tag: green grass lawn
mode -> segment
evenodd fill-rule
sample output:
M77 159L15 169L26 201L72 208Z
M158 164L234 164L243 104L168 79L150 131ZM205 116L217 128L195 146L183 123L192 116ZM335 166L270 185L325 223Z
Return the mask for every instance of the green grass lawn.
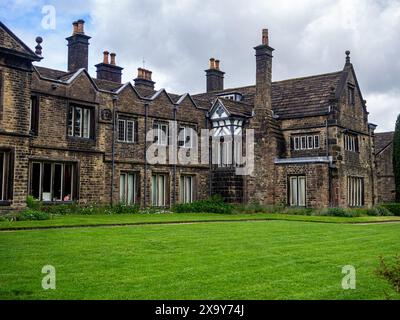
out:
M400 217L390 216L371 216L355 217L351 218L347 217L321 216L308 216L281 214L267 214L263 213L253 214L222 214L200 213L163 213L161 214L124 214L120 215L116 214L112 215L77 215L53 216L51 220L37 221L0 221L0 230L9 229L40 228L70 226L86 226L93 225L97 226L106 225L124 225L154 223L211 221L246 220L279 220L302 221L324 222L331 223L354 223L373 222L400 221Z
M400 251L400 224L349 225L276 220L271 221L223 223L217 222L194 224L149 225L116 227L5 231L0 232L0 299L385 299L385 290L394 298L398 298L388 284L374 275L373 270L379 265L378 256L392 256ZM45 291L41 288L41 270L44 265L53 265L57 272L57 289ZM341 289L342 269L343 265L353 265L357 272L357 290L345 290Z

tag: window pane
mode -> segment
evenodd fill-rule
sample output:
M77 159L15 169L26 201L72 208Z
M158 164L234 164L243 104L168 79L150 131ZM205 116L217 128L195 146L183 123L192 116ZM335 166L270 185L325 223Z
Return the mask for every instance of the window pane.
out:
M69 109L68 120L68 134L69 136L73 136L73 120L74 108L70 107Z
M90 136L90 109L83 109L83 137L85 138L89 138Z
M127 195L128 193L127 204L129 204L130 205L134 203L134 176L133 174L129 174L128 176L127 174L128 179L127 188L128 186Z
M74 114L74 136L82 137L81 123L82 109L80 108L75 107Z
M165 178L163 175L159 175L161 176L158 176L158 197L159 197L158 201L158 205L160 206L164 206L165 204Z
M62 165L60 164L56 164L54 165L53 192L53 201L60 201L61 199L62 189L61 191L62 181Z
M180 202L184 203L185 201L185 189L184 176L181 176L180 179Z
M293 206L297 206L298 204L297 193L298 189L297 182L297 177L291 177L290 180L290 205Z
M50 201L52 200L51 193L51 187L52 171L51 167L52 167L50 163L44 163L43 165L42 188L42 200L45 201Z
M125 121L123 120L118 120L118 140L121 141L125 141Z
M125 198L126 192L126 176L125 174L121 174L120 177L120 202L126 203L125 202L126 196Z
M319 149L320 147L319 140L319 136L314 136L314 147L315 149Z
M308 136L307 138L308 142L307 141L308 145L308 149L313 149L314 147L313 142L313 138L312 136Z
M65 164L64 169L64 178L63 197L63 201L69 201L73 200L72 188L73 184L73 168L72 164Z
M306 181L305 177L299 177L298 180L298 205L301 206L305 206L306 204Z
M127 121L127 142L134 142L134 122L132 121Z
M152 177L152 204L153 206L157 206L157 197L158 199L157 192L157 177L158 176L154 175Z

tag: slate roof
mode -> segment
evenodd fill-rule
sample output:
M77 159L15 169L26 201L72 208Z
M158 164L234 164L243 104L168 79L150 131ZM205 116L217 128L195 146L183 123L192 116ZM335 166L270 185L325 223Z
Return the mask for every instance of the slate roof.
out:
M35 66L35 67L42 77L43 77L54 80L58 80L67 74L69 73L64 71L48 68L39 66Z
M0 21L0 51L7 53L11 53L33 61L40 61L42 58L34 52L22 41L9 29Z
M332 88L338 89L344 71L337 72L279 81L272 83L272 107L275 114L281 119L287 119L326 114L329 106L329 99L332 93ZM220 98L228 110L232 115L249 117L252 113L252 106L254 106L254 99L256 90L255 85L233 88L210 93L204 93L193 95L192 97L198 107L209 110L218 95L233 93L238 93L242 94L242 100L241 102ZM38 66L34 66L43 77L59 81L66 81L74 75L74 72L67 72ZM93 80L100 89L113 92L117 91L123 84L110 81L93 78ZM149 88L135 87L140 96L144 98L151 98L157 91ZM172 101L176 103L182 95L172 94L168 93Z
M219 98L223 105L227 108L231 115L235 116L246 117L250 117L252 116L252 112L253 106L242 102L234 101L230 99L223 98Z
M380 153L381 152L389 145L393 142L394 132L384 132L382 133L375 133L375 150L376 154Z
M280 81L272 82L272 106L274 113L282 119L286 119L299 117L312 116L327 113L329 105L329 100L333 87L336 90L340 83L344 71L311 76ZM250 86L226 89L222 91L198 94L192 97L196 100L212 102L219 94L228 94L234 92L242 93L242 102L248 105L254 106L255 86Z

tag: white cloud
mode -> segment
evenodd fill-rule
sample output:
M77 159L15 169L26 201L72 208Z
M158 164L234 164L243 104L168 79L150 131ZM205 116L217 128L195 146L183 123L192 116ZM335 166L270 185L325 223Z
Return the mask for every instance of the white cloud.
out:
M131 81L136 75L136 69L141 66L144 57L147 68L151 69L158 88L163 87L172 92L180 93L187 92L195 93L205 91L205 69L211 56L221 59L221 68L226 72L225 81L226 87L254 84L255 62L253 47L261 42L261 28L270 28L270 43L276 49L274 53L273 78L277 80L339 70L343 68L345 58L344 51L349 49L363 94L367 98L372 121L384 128L392 129L394 121L393 115L400 112L399 104L400 62L398 55L400 51L400 0L282 0L278 1L254 0L146 0L120 0L114 3L108 0L72 1L63 0L53 1L58 13L57 30L49 32L40 29L39 24L41 18L40 7L45 1L6 1L3 6L22 21L21 16L27 17L32 27L17 23L17 18L10 20L17 24L16 33L33 48L35 35L43 35L44 65L65 70L67 53L65 37L70 35L72 21L83 16L87 20L86 31L92 37L90 49L90 73L95 74L94 65L102 60L102 50L116 51L117 63L124 67L123 81Z

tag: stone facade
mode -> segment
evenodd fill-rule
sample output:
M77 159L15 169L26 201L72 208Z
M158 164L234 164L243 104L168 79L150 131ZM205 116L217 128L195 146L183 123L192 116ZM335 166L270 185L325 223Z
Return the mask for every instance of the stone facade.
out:
M224 90L224 72L220 70L219 61L212 58L206 72L207 92L193 96L189 94L177 95L154 89L151 71L139 68L134 83L121 83L121 67L116 65L114 52L109 62L108 51L104 52L103 61L97 64L97 79L87 73L89 38L84 32L84 22L79 20L73 24L73 33L68 39L68 71L49 69L37 63L42 59L40 50L33 52L6 27L0 23L0 157L2 170L0 212L24 208L26 196L31 194L46 202L65 203L76 201L82 204L98 203L115 204L121 201L147 206L168 206L178 202L198 200L219 192L229 202L253 202L314 207L341 206L370 206L387 198L383 193L382 179L376 177L373 125L368 124L368 115L349 55L343 70L335 73L277 82L272 82L273 49L269 46L268 32L264 29L262 44L256 47L256 85ZM171 141L176 139L172 133L173 122L177 122L178 130L191 128L199 138L202 129L212 129L211 137L219 139L219 158L229 157L223 147L229 134L246 141L248 129L254 129L254 145L243 146L242 155L254 151L254 171L249 175L236 175L236 164L208 164L193 147L177 148L182 154L193 156L190 162L174 164L170 159ZM154 163L149 160L149 149L154 137L146 138L148 131L155 128L161 145L164 129L167 133L168 146L158 148L158 152L166 151L167 163ZM353 195L350 183L356 187L356 201L351 204L349 192ZM215 145L208 149L213 155ZM190 144L196 138L190 136Z
M395 202L395 181L393 167L393 142L394 132L386 132L384 133L377 133L376 136L375 146L376 154L376 162L377 186L378 202Z

